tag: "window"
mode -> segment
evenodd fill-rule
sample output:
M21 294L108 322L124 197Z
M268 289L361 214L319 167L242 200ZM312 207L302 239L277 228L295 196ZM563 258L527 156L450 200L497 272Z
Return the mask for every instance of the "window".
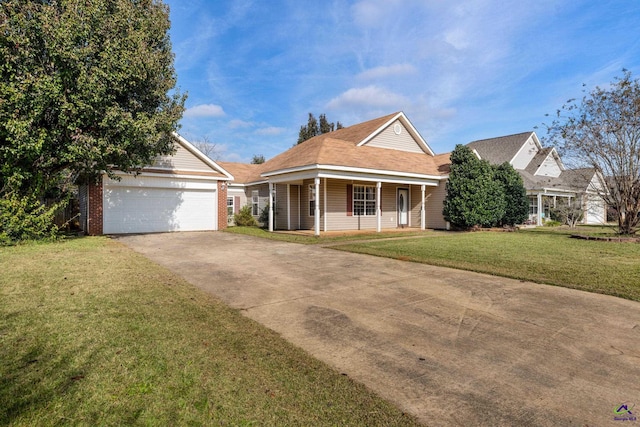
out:
M254 216L258 216L259 214L259 191L257 190L252 190L252 215Z
M310 186L309 184L309 216L315 216L315 212L316 194L315 185L311 184Z
M227 197L227 207L228 221L232 221L234 213L234 197Z
M538 213L538 205L537 196L533 196L532 198L530 195L529 200L529 215L537 215Z
M371 216L376 215L376 188L372 186L353 185L353 211L354 215L358 215Z

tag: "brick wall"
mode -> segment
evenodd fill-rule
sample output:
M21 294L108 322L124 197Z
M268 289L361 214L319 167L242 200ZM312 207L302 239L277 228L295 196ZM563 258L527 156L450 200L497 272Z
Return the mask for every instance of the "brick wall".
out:
M100 182L96 184L92 183L88 185L88 203L89 207L88 212L88 228L87 233L90 235L99 235L103 234L103 185L101 180Z
M227 228L228 223L227 200L227 193L228 181L218 181L217 187L218 189L218 230L223 230Z

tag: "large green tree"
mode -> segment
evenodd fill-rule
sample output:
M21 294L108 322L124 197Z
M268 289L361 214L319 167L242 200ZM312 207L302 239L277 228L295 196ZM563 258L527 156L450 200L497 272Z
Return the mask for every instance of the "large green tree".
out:
M529 200L524 187L522 178L510 163L506 162L502 164L494 167L494 177L501 185L503 189L505 201L505 212L499 223L503 225L511 225L522 224L528 218L529 210Z
M466 146L458 144L451 154L451 169L446 186L446 195L443 212L445 219L457 228L467 228L475 226L492 226L498 224L502 219L506 211L506 202L502 184L494 178L494 168L485 160L481 160Z
M584 90L584 95L581 100L571 99L562 108L557 110L556 116L548 128L550 142L558 147L567 158L575 160L579 167L588 166L598 170L599 186L591 189L599 192L608 206L614 209L617 214L619 233L624 234L634 234L640 227L640 82L632 77L631 72L623 69L623 76L615 78L611 84L603 88L597 87L590 91Z
M40 196L55 186L73 181L95 179L100 173L115 168L125 171L131 171L149 163L156 155L173 153L174 145L171 133L176 130L184 108L185 97L175 90L176 77L168 32L169 28L168 7L158 0L2 0L0 4L0 165L2 176L0 192Z
M299 136L297 143L297 145L309 139L319 135L343 128L343 126L340 122L334 123L328 121L325 114L320 114L318 121L312 113L309 113L308 121L306 125L300 127Z

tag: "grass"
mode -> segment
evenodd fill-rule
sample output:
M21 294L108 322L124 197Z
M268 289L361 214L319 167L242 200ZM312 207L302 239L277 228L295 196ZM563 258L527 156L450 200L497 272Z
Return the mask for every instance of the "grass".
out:
M529 231L500 232L450 233L415 239L362 242L337 246L337 249L485 273L599 293L640 301L640 245L636 243L617 243L579 240L570 238L567 231L540 228Z
M417 425L416 421L354 381L311 357L270 331L118 243L104 238L83 238L56 243L25 245L0 249L0 373L0 425L19 426L46 425L358 425Z

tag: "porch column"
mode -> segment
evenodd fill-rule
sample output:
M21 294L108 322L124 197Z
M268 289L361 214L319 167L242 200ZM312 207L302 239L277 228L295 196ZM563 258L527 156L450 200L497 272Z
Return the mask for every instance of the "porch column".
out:
M425 185L421 185L421 230L425 230L426 228L426 223L425 225L426 220L425 205L425 195L426 187Z
M538 192L537 197L537 206L538 204L537 211L537 225L540 226L542 225L542 214L543 210L542 201L542 194Z
M271 232L275 231L274 230L274 223L273 207L274 201L273 194L274 184L271 182L269 182L269 216L268 220L269 222L268 226L269 226L268 230Z
M381 213L381 182L377 182L376 189L376 202L377 224L377 232L381 232L381 218L382 220Z
M323 208L325 215L324 213L323 222L323 231L327 231L328 230L327 225L327 178L324 178L323 183Z
M287 207L287 229L291 231L291 215L290 196L290 184L287 184L287 195L286 199Z
M315 177L314 181L315 187L315 197L314 222L314 234L319 237L320 234L320 205L319 201L320 189L320 178Z

